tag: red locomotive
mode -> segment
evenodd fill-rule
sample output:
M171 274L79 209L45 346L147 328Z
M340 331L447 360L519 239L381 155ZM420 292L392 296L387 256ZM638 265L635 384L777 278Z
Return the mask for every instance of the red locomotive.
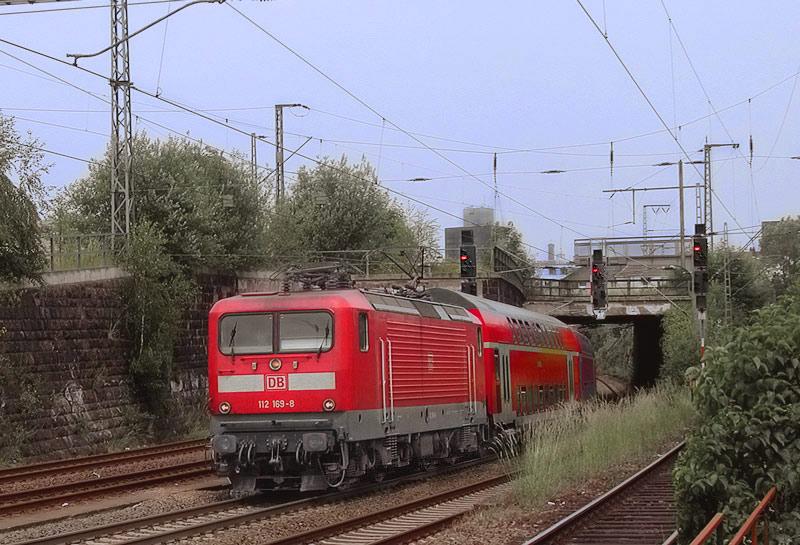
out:
M215 471L230 478L235 488L322 490L369 476L379 478L390 468L455 460L479 451L497 429L518 427L561 402L594 395L595 382L592 352L586 338L557 320L519 308L444 289L429 290L429 300L350 289L242 295L221 300L211 310L209 320L209 383Z

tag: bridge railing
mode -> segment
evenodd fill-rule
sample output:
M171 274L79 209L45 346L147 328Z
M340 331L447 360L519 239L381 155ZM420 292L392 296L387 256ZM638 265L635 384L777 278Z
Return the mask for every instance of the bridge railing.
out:
M681 298L689 295L689 283L687 279L677 278L624 278L620 279L610 279L607 283L607 292L609 301L641 300L651 298ZM531 301L565 301L585 298L588 302L590 295L590 285L588 281L544 279L532 279L529 297Z
M117 264L112 247L110 234L65 235L55 234L48 234L41 239L46 255L46 270L51 272L108 267Z

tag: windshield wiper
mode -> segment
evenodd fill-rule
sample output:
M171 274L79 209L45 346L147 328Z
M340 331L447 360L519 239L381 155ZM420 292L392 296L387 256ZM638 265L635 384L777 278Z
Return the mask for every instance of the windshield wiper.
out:
M328 324L327 326L326 324L324 337L318 349L317 354L317 359L319 359L323 348L325 345L328 339L330 332L330 328Z
M235 356L235 348L234 344L237 330L238 321L237 319L234 323L233 328L232 328L229 340L229 347L231 350L231 357Z

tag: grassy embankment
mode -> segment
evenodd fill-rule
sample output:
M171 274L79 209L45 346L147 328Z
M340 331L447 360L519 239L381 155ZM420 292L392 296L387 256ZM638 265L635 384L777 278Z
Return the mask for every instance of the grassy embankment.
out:
M528 505L540 503L560 491L605 473L615 466L625 462L652 461L653 455L669 441L680 439L692 422L694 411L685 390L661 388L642 393L618 403L595 402L583 405L571 405L549 420L538 425L526 434L524 452L513 463L518 465L521 475L516 484L515 493L517 501Z

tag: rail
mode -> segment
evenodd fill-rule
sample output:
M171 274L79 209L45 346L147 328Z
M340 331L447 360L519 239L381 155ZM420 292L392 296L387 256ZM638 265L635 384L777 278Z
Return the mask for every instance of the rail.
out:
M685 443L681 442L658 459L625 480L613 488L539 533L522 545L542 545L556 542L567 533L581 527L588 521L601 519L601 509L617 506L624 510L625 526L615 525L615 534L603 536L592 533L594 537L593 543L610 543L633 542L627 540L631 535L620 535L627 529L636 532L637 542L641 542L643 527L631 527L630 518L631 514L626 506L620 499L637 492L637 487L645 491L659 491L659 486L657 482L648 482L648 479L658 478L660 471L662 477L669 474L669 464L673 463L679 451L683 448ZM648 502L652 505L660 505L666 508L666 504L664 500L672 497L672 491L661 491L665 497L654 503ZM652 522L654 513L648 511L647 517Z

